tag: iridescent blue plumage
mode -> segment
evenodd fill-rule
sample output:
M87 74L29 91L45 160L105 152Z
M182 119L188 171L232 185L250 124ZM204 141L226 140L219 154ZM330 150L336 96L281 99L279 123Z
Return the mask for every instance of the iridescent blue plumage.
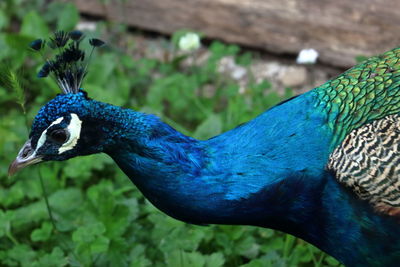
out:
M349 266L363 266L376 263L394 267L399 258L400 242L397 242L398 223L394 218L378 215L368 204L360 200L349 190L338 184L333 174L325 169L330 152L329 147L332 140L332 131L326 124L327 113L315 108L316 96L312 91L275 107L251 121L212 139L201 141L183 135L162 122L157 117L95 101L87 97L85 93L59 95L40 110L32 128L32 143L34 147L39 134L54 120L75 112L82 120L82 139L74 150L58 155L48 155L44 160L63 160L74 156L102 152L109 154L132 181L154 205L171 216L184 221L197 224L236 224L253 225L277 229L298 236L322 249Z
M322 86L274 107L245 124L208 140L198 140L181 134L155 116L125 109L90 99L83 90L58 95L41 109L35 119L29 139L10 168L10 174L30 164L48 160L64 160L77 156L103 152L111 157L131 180L154 205L169 215L180 220L197 224L234 224L262 226L280 230L297 236L315 245L349 266L397 266L400 259L399 223L397 217L380 213L366 201L361 199L351 190L338 182L336 169L327 167L330 160L342 166L340 155L335 159L330 158L335 150L343 141L344 151L356 149L346 147L345 136L372 121L397 113L400 108L397 81L400 71L395 72L394 67L386 68L374 59L355 68ZM69 33L73 41L82 40L78 33ZM43 46L41 41L37 41L30 46L35 49ZM388 64L394 64L393 57L400 58L388 53ZM91 44L97 46L104 44L100 40L92 39ZM59 36L55 45L64 45L63 36ZM385 95L384 83L391 88Z

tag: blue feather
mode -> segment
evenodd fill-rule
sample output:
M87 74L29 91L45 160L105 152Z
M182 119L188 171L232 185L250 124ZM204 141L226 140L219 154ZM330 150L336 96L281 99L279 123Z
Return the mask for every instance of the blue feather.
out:
M103 152L111 157L130 179L155 206L169 215L180 220L197 224L221 224L252 225L272 228L292 234L313 244L349 266L398 266L400 259L399 223L395 217L378 214L368 202L360 199L353 191L338 183L332 169L327 170L327 164L333 151L348 133L338 121L355 122L361 127L360 120L368 121L387 114L378 109L371 113L369 105L364 112L366 100L372 101L376 95L373 91L364 102L365 89L350 86L345 89L343 84L358 83L369 84L367 90L375 86L368 70L361 74L361 66L316 89L275 106L249 122L208 140L199 140L183 135L154 116L100 102L90 99L84 91L76 89L57 96L42 108L35 118L29 140L17 159L10 167L11 172L27 165L23 154L34 155L33 162L40 160L65 160L77 156ZM61 77L70 80L68 69L64 70L63 63L80 61L84 59L78 47L81 37L78 32L67 35L59 33L52 41L54 46L61 47L66 45L65 38L72 38L73 42L65 51L41 70L43 77L51 71L63 69ZM46 140L55 126L61 138L68 136L66 130L74 117L81 130L73 147L60 151L60 143ZM356 107L347 91L354 88L360 110L351 114L350 109ZM383 80L389 78L390 73L377 78L379 92L383 95ZM397 99L390 94L386 101L392 103L393 112L397 112ZM91 39L90 43L94 48L103 44L101 40ZM35 51L43 45L38 40L30 45ZM398 86L389 79L387 83L398 91ZM360 76L367 77L365 81L356 79ZM85 70L73 69L80 71L84 77ZM22 153L24 149L31 153Z

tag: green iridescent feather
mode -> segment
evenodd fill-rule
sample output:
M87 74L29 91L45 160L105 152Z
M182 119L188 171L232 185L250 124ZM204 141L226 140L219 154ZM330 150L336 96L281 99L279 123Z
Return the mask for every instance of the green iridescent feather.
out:
M361 126L374 120L382 118L388 115L399 113L400 109L400 48L396 48L381 55L373 57L341 74L336 78L329 81L319 87L315 88L312 92L317 94L318 101L316 106L327 112L328 116L328 123L334 133L334 139L332 143L333 148L340 144L348 133Z

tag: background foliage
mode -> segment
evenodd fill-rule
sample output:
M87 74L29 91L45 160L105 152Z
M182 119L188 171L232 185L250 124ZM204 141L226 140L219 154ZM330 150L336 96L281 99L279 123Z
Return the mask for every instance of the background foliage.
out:
M51 79L37 79L35 76L42 62L41 58L27 49L27 43L39 37L47 37L54 29L72 30L81 18L74 5L54 2L44 6L44 0L6 0L0 2L0 57L3 75L8 74L7 68L18 74L24 93L6 86L0 88L0 266L205 266L209 267L232 266L337 266L336 261L303 241L275 231L253 227L225 226L193 226L175 220L164 215L145 200L141 194L106 155L97 155L56 163L48 163L28 168L12 179L7 177L7 168L28 136L28 127L40 107L58 93L58 88ZM123 49L112 46L125 38L126 34L124 27L100 21L97 32L88 34L105 39L110 45L98 53L93 59L84 86L90 96L98 100L155 114L182 132L203 139L218 134L252 118L291 94L281 97L270 88L267 80L260 83L250 82L244 93L240 94L238 84L216 71L217 62L224 56L234 56L238 64L248 66L252 59L250 54L241 52L239 47L212 41L209 47L211 55L202 66L193 65L183 68L181 62L192 55L184 54L176 55L173 49L180 32L171 38L171 54L168 60L160 60L144 58L135 59L126 52L135 50L134 43L127 43ZM212 96L205 96L202 90L210 84L218 88ZM46 208L43 187L47 193L52 213L52 221ZM42 188L39 177L45 183ZM20 107L23 102L25 111Z

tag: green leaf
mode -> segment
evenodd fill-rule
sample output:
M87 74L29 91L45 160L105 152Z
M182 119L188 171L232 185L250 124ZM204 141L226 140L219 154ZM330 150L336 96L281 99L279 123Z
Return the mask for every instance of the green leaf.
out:
M69 178L79 179L79 182L85 181L91 178L93 170L102 170L107 166L105 165L113 162L107 155L103 154L96 154L88 156L76 158L66 161L63 168L64 174Z
M106 229L104 225L100 222L96 222L79 228L74 232L72 236L72 240L77 243L80 243L85 244L93 242L96 238L98 236L102 235L105 231Z
M61 12L58 18L57 25L57 29L66 31L70 31L74 29L79 20L79 13L76 7L72 3L68 3L63 6L63 7Z
M252 63L253 55L253 54L249 52L246 52L241 55L239 55L236 59L236 63L243 66L248 66Z
M222 131L222 120L220 115L216 114L211 114L210 116L199 125L194 133L194 137L202 140L210 138L221 133Z
M340 266L340 264L336 259L332 257L327 255L324 259L324 262L328 264L330 266Z
M37 12L32 10L32 11L25 15L23 19L21 28L20 33L27 36L31 36L34 38L46 38L49 34L49 30L44 20Z
M47 241L51 236L51 235L53 228L50 222L44 222L41 227L42 228L36 229L31 233L31 240L34 242L43 241Z
M17 229L22 227L22 229L28 225L31 225L32 223L41 221L45 219L48 219L48 215L44 201L38 201L28 204L26 204L14 210L13 227Z
M102 222L106 225L107 231L109 237L118 237L123 235L130 224L132 223L133 215L128 212L130 211L127 206L118 204L119 205L116 205L112 212L113 213L104 213L102 217Z
M224 265L225 261L225 259L222 253L214 253L206 257L206 262L205 266L208 267L219 267Z
M110 241L107 237L101 236L100 236L94 240L90 245L91 251L91 253L99 253L106 252L108 249Z
M165 259L167 264L167 266L182 266L201 267L205 266L205 261L206 263L205 257L201 254L197 252L193 252L189 253L181 250L176 250L172 252L165 255Z
M29 246L25 244L20 244L22 245L17 245L12 247L11 249L7 251L7 255L9 259L15 261L19 263L17 266L30 266L32 262L33 262L35 258L37 253Z
M20 185L16 184L15 184L8 190L6 190L2 193L5 195L0 198L3 199L2 205L6 207L8 207L22 201L24 199L24 195L23 190Z
M30 37L26 35L17 34L11 33L7 33L5 36L5 41L7 45L6 52L7 50L8 56L8 57L12 58L12 64L11 64L13 68L20 68L24 61L25 61L29 42L31 42L33 38Z
M131 263L130 266L131 267L147 267L152 265L151 261L145 257L144 256L140 256L140 257L133 258Z
M54 247L51 253L52 254L46 254L39 258L37 266L40 267L48 267L61 266L67 266L68 260L65 256L63 251L58 247Z
M22 179L24 180L20 180L16 183L19 184L21 187L22 191L23 191L26 198L31 199L40 199L43 195L42 189L38 180L39 179Z
M112 73L115 71L117 62L114 55L110 53L107 54L97 53L96 52L100 52L101 51L95 51L92 57L92 61L89 67L89 71L86 78L87 82L93 85L102 86L103 88L101 92L109 91L113 91L112 88L103 87L107 84L112 80Z
M132 259L130 266L131 267L145 267L150 266L152 265L149 259L146 258L145 253L145 246L141 244L138 244L134 246L130 253L129 258Z
M3 210L0 210L0 238L6 235L6 233L10 231L10 229L11 223L10 223L12 219L13 213L12 211L8 211L4 212Z
M67 213L76 211L80 206L83 200L82 199L82 194L79 188L68 188L60 190L57 191L49 197L50 206L57 212L60 213Z
M4 10L0 9L0 30L1 30L6 27L8 26L9 20L9 16L8 18Z

